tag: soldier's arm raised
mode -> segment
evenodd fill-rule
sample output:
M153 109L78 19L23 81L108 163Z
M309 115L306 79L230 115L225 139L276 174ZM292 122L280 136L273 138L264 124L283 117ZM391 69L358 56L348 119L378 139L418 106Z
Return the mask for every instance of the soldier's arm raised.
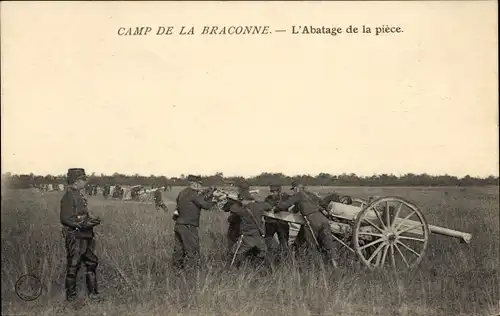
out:
M193 199L193 202L199 207L203 209L208 210L212 208L215 204L215 203L210 201L206 201L204 197L200 195L196 194Z
M299 193L292 196L286 200L279 203L276 207L277 210L286 210L292 206L293 205L300 201L301 198L300 193Z
M264 211L271 211L273 209L273 205L270 203L266 201L259 203L262 210L262 211L266 212Z
M221 209L225 212L230 212L232 206L235 202L231 200L228 200Z
M242 215L242 214L244 211L245 210L240 203L238 203L234 202L230 207L230 212L235 214L238 215Z
M328 198L322 199L318 198L317 200L319 205L324 209L328 209L328 206L330 202L334 199L326 197Z
M60 220L62 225L76 229L77 228L81 228L81 224L83 223L83 220L79 219L75 213L76 209L74 204L74 200L72 196L66 193L61 200L60 211Z

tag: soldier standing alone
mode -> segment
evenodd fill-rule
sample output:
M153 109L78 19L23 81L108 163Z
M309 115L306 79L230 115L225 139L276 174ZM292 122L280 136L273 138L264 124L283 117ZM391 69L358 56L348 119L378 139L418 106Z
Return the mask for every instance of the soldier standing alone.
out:
M86 283L89 297L93 299L98 295L96 272L98 264L98 259L95 253L95 244L93 227L100 224L100 219L89 214L88 205L84 193L85 186L87 179L84 169L76 168L68 169L67 177L68 181L68 188L61 200L60 211L60 221L63 226L63 234L65 238L65 245L67 256L66 281L65 280L66 298L69 301L74 301L77 296L76 284L78 271L82 262L86 268Z
M198 266L200 255L200 250L198 229L200 220L201 209L208 210L213 207L215 203L206 201L205 197L200 194L201 186L201 176L188 175L187 180L191 183L189 187L181 191L177 197L177 207L173 217L176 222L174 227L175 237L175 241L173 257L173 263L175 267L184 268L185 266L194 267Z

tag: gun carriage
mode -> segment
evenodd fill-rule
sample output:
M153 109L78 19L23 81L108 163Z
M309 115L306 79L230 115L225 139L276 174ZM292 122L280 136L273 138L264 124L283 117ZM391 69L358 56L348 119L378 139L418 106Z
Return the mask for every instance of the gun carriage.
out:
M355 255L363 265L372 270L387 266L397 269L403 269L412 270L418 266L425 254L431 234L437 234L459 239L462 242L469 244L472 238L471 234L433 225L429 225L421 210L414 204L400 197L388 196L369 201L359 198L353 198L351 206L338 202L331 202L327 209L321 210L329 220L331 231L336 240ZM306 224L304 217L299 213L293 213L293 206L287 211L274 212L274 211L265 212L264 216L302 225ZM214 193L214 200L218 202L221 208L229 199L237 200L236 194L217 189Z

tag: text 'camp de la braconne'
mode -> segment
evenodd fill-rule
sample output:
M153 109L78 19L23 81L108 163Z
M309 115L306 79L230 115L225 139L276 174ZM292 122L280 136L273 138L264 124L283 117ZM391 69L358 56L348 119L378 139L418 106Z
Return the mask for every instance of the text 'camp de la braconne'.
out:
M323 34L337 36L335 35L346 33L352 34L361 33L372 33L372 27L363 25L359 27L351 25L344 27L335 26L329 27L323 26L301 25L293 25L289 28L273 29L268 25L236 25L226 26L206 25L201 27L191 26L138 26L128 27L122 26L118 28L117 33L120 36L138 36L157 35L157 36L180 35L268 35L274 32L287 32L291 34ZM398 26L380 25L373 28L374 35L393 33L401 33L402 29Z

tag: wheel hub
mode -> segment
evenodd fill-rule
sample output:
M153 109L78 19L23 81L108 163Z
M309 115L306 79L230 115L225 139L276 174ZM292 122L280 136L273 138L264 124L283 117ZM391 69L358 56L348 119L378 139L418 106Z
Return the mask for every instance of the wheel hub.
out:
M390 244L394 244L396 242L397 236L395 233L391 232L390 231L387 235L387 240Z

